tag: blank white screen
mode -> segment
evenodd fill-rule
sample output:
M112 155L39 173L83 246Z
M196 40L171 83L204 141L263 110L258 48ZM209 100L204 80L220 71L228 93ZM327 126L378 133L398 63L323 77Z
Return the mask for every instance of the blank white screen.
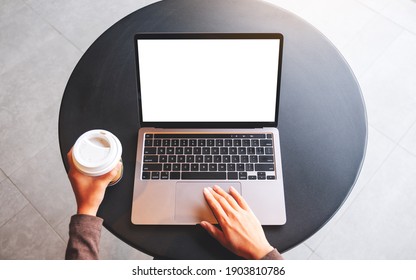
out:
M142 104L143 122L275 122L275 117L279 55L279 39L273 39L183 39L148 39L142 40L138 39L138 48L141 100Z

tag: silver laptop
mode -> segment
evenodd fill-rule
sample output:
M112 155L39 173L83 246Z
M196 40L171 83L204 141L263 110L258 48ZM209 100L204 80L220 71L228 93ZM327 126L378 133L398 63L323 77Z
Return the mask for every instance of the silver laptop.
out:
M227 191L231 185L242 195L263 225L283 225L286 221L284 193L278 128L277 124L282 56L283 36L279 34L217 34L207 33L175 34L146 33L134 35L137 70L138 100L140 119L131 220L133 224L173 225L184 224L196 224L204 220L217 223L203 196L203 188L217 185Z

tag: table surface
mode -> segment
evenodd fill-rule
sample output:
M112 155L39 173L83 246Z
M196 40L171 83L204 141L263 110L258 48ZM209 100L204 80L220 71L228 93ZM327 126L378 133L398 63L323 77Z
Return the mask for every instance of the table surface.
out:
M282 226L265 226L264 230L270 243L283 252L299 244L315 233L335 214L349 194L359 174L365 153L367 137L367 119L360 88L350 68L338 50L318 31L309 24L289 12L264 2L247 0L166 0L145 7L120 20L100 36L85 53L75 68L68 82L62 101L59 119L59 136L61 152L67 170L66 154L79 136L84 132L96 128L106 129L118 136L123 146L124 176L118 185L108 188L98 215L104 218L104 226L123 241L140 250L156 257L182 259L232 259L236 257L221 246L199 226L137 226L130 223L137 141L138 115L133 35L138 32L279 32L285 36L283 60L279 118L278 128L280 132L282 161L287 215L287 223Z

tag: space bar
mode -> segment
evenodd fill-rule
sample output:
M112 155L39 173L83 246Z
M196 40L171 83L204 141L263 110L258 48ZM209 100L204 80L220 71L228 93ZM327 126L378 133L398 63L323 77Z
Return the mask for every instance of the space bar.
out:
M182 177L181 175L182 180L217 180L221 179L225 180L226 178L226 172L182 172Z

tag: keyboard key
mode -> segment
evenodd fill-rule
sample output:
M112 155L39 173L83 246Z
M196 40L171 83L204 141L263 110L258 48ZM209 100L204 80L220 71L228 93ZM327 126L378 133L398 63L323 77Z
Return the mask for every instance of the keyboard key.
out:
M249 178L247 179L252 180L256 180L257 178L258 177L254 175L251 175L247 177Z
M237 164L237 171L245 171L245 167L244 164Z
M180 178L180 172L170 172L170 179L173 180L179 180Z
M228 163L230 164L227 164L227 171L235 171L236 169L236 165L232 163Z
M204 162L207 163L212 163L213 159L212 155L206 155L204 158Z
M260 140L260 146L271 146L273 145L273 141L271 140Z
M160 172L152 172L151 175L152 173L151 178L152 179L154 180L157 179L155 180L159 179L160 174L158 173Z
M248 163L249 161L249 157L247 155L244 155L240 156L240 161L243 163Z
M264 148L262 147L257 147L256 149L256 153L257 155L262 154L260 155L264 154Z
M228 147L232 146L232 140L231 139L227 139L223 142L226 142L224 143L226 147Z
M145 137L145 139L148 139L153 138L153 134L147 134L146 132Z
M200 163L202 163L204 158L204 156L200 155L196 155L195 160L195 162Z
M264 172L258 172L257 175L258 179L261 180L265 180L266 178L266 173Z
M239 163L240 161L240 156L236 155L235 155L231 157L231 161L234 163Z
M187 155L186 158L186 162L191 163L195 162L195 156L193 155Z
M189 154L187 155L192 154L192 148L190 147L186 147L185 150L185 154Z
M251 146L255 147L259 146L259 140L258 139L254 139L252 140L251 141Z
M255 171L274 171L274 164L255 164Z
M208 147L204 147L202 150L202 154L211 154L211 148Z
M145 148L144 150L144 154L156 154L156 150L157 152L156 148Z
M232 147L230 148L229 149L229 153L230 155L237 154L237 148L233 147Z
M143 164L143 171L162 171L162 164Z
M221 163L222 161L222 156L220 155L215 155L214 158L214 163Z
M165 164L163 166L163 171L171 171L172 165L169 163Z
M177 158L177 162L182 163L186 162L185 161L185 156L183 155L178 155Z
M190 139L189 142L189 146L194 146L192 147L197 146L197 140L195 139Z
M247 154L250 155L254 155L255 153L255 148L253 147L248 147L247 150Z
M218 171L226 171L227 169L227 165L225 164L218 164Z
M235 139L233 142L234 146L238 147L242 145L241 143L241 139Z
M248 179L247 174L247 172L239 172L239 179L242 180L247 180Z
M180 146L188 146L188 140L186 139L181 139L180 142Z
M214 155L218 155L219 153L219 148L218 147L215 147L211 148L211 154Z
M204 163L202 164L200 164L200 171L204 171L202 172L208 171L208 164Z
M162 180L166 180L169 179L169 172L161 172L161 178Z
M220 150L220 154L224 155L228 154L228 147L221 147Z
M257 163L258 161L258 156L256 155L251 155L249 158L250 162L253 163Z
M173 139L171 142L171 146L175 146L175 147L179 146L179 140L177 139Z
M215 143L214 139L207 139L207 146L214 146L215 144Z
M226 172L183 172L182 175L182 180L225 180L227 176Z
M217 164L213 163L215 164L209 164L209 170L210 172L215 171L217 171Z
M268 163L272 162L270 163L274 162L274 157L272 156L259 156L259 161L260 163L265 162L270 162Z
M182 147L178 147L176 148L175 149L175 154L179 155L184 154L184 148Z
M230 163L231 161L231 157L228 155L224 155L223 158L222 162L223 161L225 163Z
M156 155L145 155L144 158L144 160L142 161L147 162L152 162L157 163L158 161L158 156Z
M165 147L160 147L157 149L157 153L160 154L165 154L166 152L166 151Z
M195 155L203 153L202 152L202 151L201 147L194 147L193 150L193 154Z
M199 164L195 163L191 164L191 171L199 171Z
M165 155L160 155L159 158L159 162L167 162L168 160L167 161L167 156Z
M184 171L189 171L190 169L190 164L186 163L183 163L181 166L181 170Z
M149 139L147 140L145 140L145 146L153 146L153 140Z
M173 164L172 169L174 171L180 171L181 165L179 164Z
M227 175L228 180L237 180L238 178L238 173L236 172L228 172Z
M172 163L176 162L176 155L169 155L168 158L168 162Z
M243 139L242 143L243 145L243 146L247 147L251 145L251 143L249 139Z
M206 146L206 140L204 139L199 139L198 142L198 146L202 147Z
M254 171L254 164L250 163L246 164L245 169L246 167L246 171Z
M269 147L266 147L265 150L265 154L273 154L273 148Z
M150 172L142 172L142 179L145 180L149 180L151 177Z
M162 141L162 145L165 146L170 146L170 139L163 139Z
M174 154L175 151L173 147L169 147L166 149L166 153L169 154Z
M161 139L156 139L155 138L154 143L153 145L158 147L162 145L162 143Z
M246 154L246 148L245 147L241 147L239 148L238 149L238 154L242 155L240 154Z
M216 145L217 147L221 147L224 146L224 140L222 139L217 139L216 141Z
M275 180L275 176L269 175L268 177L267 175L267 180Z

